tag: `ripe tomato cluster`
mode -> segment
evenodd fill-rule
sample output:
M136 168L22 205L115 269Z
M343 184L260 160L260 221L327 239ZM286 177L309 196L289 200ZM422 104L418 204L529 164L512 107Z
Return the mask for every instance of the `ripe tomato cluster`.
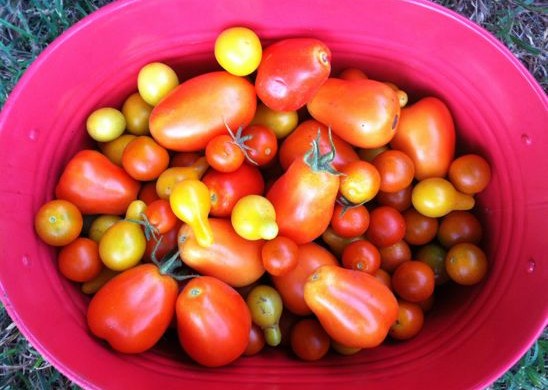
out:
M141 353L155 346L169 328L173 328L184 351L197 363L210 367L226 365L245 355L254 355L266 347L288 346L301 360L320 360L330 349L346 355L377 346L388 339L401 340L412 338L422 330L425 314L433 304L434 291L445 283L476 284L485 277L488 262L481 248L482 226L474 214L475 195L487 187L491 174L488 162L478 154L455 155L456 132L449 108L438 98L429 96L410 103L406 93L392 83L369 79L362 69L348 68L333 76L331 51L323 42L312 38L285 38L263 49L259 37L249 28L235 27L223 31L216 39L214 53L221 69L183 80L170 66L157 61L142 67L136 81L137 91L126 98L120 108L101 107L90 114L85 127L98 148L79 151L66 165L55 188L55 198L36 211L35 230L44 243L59 247L58 270L91 296L86 319L92 333L122 353Z

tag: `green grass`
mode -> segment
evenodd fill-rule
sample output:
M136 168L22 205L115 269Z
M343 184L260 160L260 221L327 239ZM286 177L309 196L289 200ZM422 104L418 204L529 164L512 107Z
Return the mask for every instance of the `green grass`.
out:
M4 103L16 82L39 53L61 33L85 15L110 2L109 0L0 0L0 106ZM548 89L547 52L547 31L548 7L545 1L521 0L435 0L439 3L469 18L490 31L504 43L534 76L544 89ZM20 333L7 314L4 307L0 304L0 389L67 389L78 388L42 358ZM491 386L492 389L547 389L546 362L548 343L548 332L545 332L516 365Z

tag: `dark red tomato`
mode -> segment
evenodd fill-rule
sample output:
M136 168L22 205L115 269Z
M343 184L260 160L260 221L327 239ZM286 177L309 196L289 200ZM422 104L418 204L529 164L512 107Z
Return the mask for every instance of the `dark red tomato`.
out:
M370 211L370 224L366 234L367 238L375 245L381 247L389 246L403 239L405 235L405 220L401 213L393 207L387 206L379 206Z
M229 364L242 355L248 347L252 321L246 302L239 293L227 284L218 279L207 276L202 276L193 279L186 285L177 298L176 305L177 329L180 343L187 354L194 360L202 365L209 367L217 367Z
M152 226L156 228L159 234L163 234L171 230L177 225L178 219L171 209L170 202L165 199L159 199L150 203L147 207L144 213L148 221Z
M436 236L438 228L438 222L437 218L428 217L421 214L413 208L409 208L402 213L406 223L406 230L404 239L411 245L424 245L433 240Z
M243 355L248 356L256 355L258 353L264 348L265 344L265 339L263 331L258 325L252 324L249 337L249 341L247 346L243 354Z
M255 113L257 101L254 85L243 77L235 76L225 71L217 71L202 74L185 81L178 86L155 107L151 113L149 121L151 135L158 143L168 149L176 151L198 151L205 148L210 139L218 135L227 133L227 126L232 129L236 129L241 126L247 126L251 121Z
M435 276L431 267L425 263L420 261L411 260L403 263L397 267L392 276L392 285L394 290L398 296L405 300L416 303L426 300L433 294L435 286Z
M170 167L185 167L192 166L203 154L196 152L178 152L173 154L170 161Z
M130 203L137 198L140 187L140 183L127 174L124 169L114 164L103 154L94 150L81 150L67 163L55 189L55 194L58 199L67 200L72 203L84 214L111 214L120 215L125 213Z
M101 272L103 265L99 255L98 243L88 238L83 237L79 237L67 245L61 248L58 255L58 264L60 273L68 279L77 282L85 282L94 279Z
M364 205L361 205L350 207L343 206L336 203L331 221L331 226L338 235L344 238L353 238L364 234L367 230L369 226L369 213L367 209Z
M489 163L482 157L476 154L467 154L457 158L451 162L448 173L449 179L458 191L468 194L474 194L483 191L489 183L491 178L491 171Z
M286 237L278 235L278 236L271 240L265 242L261 250L263 265L269 274L275 276L280 276L290 271L296 267L298 262L298 245L292 240Z
M378 268L373 274L373 276L388 288L392 291L391 279L391 275L386 271L381 268Z
M142 264L118 274L97 291L89 303L87 314L87 322L92 333L96 336L107 341L115 350L125 353L141 353L153 347L163 335L170 324L174 315L178 289L177 283L171 276L164 274L155 264Z
M393 149L400 150L407 154L414 162L416 179L420 180L430 177L443 177L447 174L450 164L454 157L456 136L452 116L444 102L434 97L426 97L411 105L404 107L401 111L401 117L397 132L390 143Z
M399 299L398 304L398 315L396 321L390 328L389 335L393 338L399 340L406 340L414 337L422 330L424 323L424 313L420 305L416 303L408 302Z
M392 207L402 212L412 206L412 192L413 186L409 186L399 191L390 193L381 191L378 192L375 198L378 204Z
M304 300L304 285L308 277L319 267L326 264L337 265L338 261L328 250L313 242L303 245L299 245L297 266L289 272L279 276L272 276L272 281L275 288L281 295L284 307L293 313L299 315L307 315L312 313Z
M299 245L319 238L329 225L331 220L339 187L339 178L331 164L334 153L321 154L318 142L314 141L310 153L303 159L298 159L293 162L286 172L273 183L266 196L275 208L277 222L280 234L292 239Z
M169 165L170 157L168 151L157 143L149 136L139 136L134 139L126 146L122 155L122 165L125 171L132 177L137 180L144 181L150 181L156 179Z
M311 319L302 319L294 325L291 331L291 347L294 353L301 359L307 361L315 361L320 359L326 355L329 350L330 344L330 338L317 319L309 318Z
M331 53L328 47L322 42L316 39L308 38L291 38L278 41L265 49L262 54L262 59L257 70L255 85L257 95L266 106L277 111L294 111L304 106L314 95L329 76L331 69Z
M214 217L229 217L234 206L241 197L248 195L262 195L264 190L264 179L259 169L244 162L236 171L227 173L220 172L213 170L209 170L202 179L203 183L206 184L209 189L211 197L211 206L210 215Z
M342 256L342 263L345 268L352 269L368 273L373 275L379 269L381 262L381 256L379 250L371 242L364 240L357 240L347 245L343 251Z
M402 152L397 150L386 150L377 155L372 162L381 176L380 191L392 193L402 190L410 186L413 181L415 172L413 162L409 156Z
M442 246L436 243L430 243L420 247L415 255L416 259L423 262L427 264L431 267L434 272L435 276L435 284L440 285L448 281L449 277L446 270L445 261L446 256L447 252Z
M138 194L138 199L144 201L147 205L160 198L156 190L156 181L150 181L152 182L147 182L142 185L140 190Z
M275 132L268 127L261 125L253 125L245 128L242 133L242 137L249 137L249 139L245 140L244 145L248 159L253 163L259 166L264 166L270 163L278 153L278 141Z
M361 148L376 148L388 144L396 133L400 112L400 107L397 95L393 89L381 82L367 79L348 80L329 78L322 86L307 105L308 111L314 119L331 126L333 132L352 145Z
M165 233L158 236L159 243L153 239L147 241L145 252L143 256L143 262L152 262L152 255L155 249L156 250L155 254L156 260L160 261L162 259L171 254L178 249L178 244L177 239L179 230L182 224L182 221L178 221L172 229Z
M408 243L405 240L401 240L389 246L378 248L381 256L381 268L389 273L393 273L398 266L403 262L411 260L412 256L412 253Z
M439 224L437 235L438 240L445 248L449 248L458 243L467 242L477 244L481 241L483 231L481 223L473 213L468 211L457 210L451 212L444 217Z
M220 172L232 172L239 168L243 164L245 157L243 150L241 148L230 135L224 134L216 136L209 141L205 149L205 153L208 164L214 169Z
M323 155L331 150L331 146L329 136L329 130L327 126L313 119L302 121L284 140L279 149L279 160L281 167L285 172L294 160L301 158L309 151L313 140L317 138L319 131L320 135L320 151ZM351 162L360 159L353 147L336 135L332 133L332 138L336 152L335 157L332 163L335 169L339 169Z

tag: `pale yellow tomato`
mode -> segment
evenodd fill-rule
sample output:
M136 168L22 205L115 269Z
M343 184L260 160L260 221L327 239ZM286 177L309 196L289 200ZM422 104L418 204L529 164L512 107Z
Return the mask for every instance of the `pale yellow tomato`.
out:
M93 139L100 142L109 142L119 137L124 131L126 127L126 123L124 115L117 109L110 107L104 107L96 110L89 115L86 122L86 126L88 133L91 137Z
M138 92L137 92L130 95L125 101L122 107L122 113L124 114L126 121L127 131L132 134L139 135L149 135L149 119L153 106L147 103Z
M153 106L157 105L168 93L178 86L179 80L175 71L169 66L160 62L154 62L146 65L139 71L137 82L139 94L145 102Z
M231 27L221 32L215 42L214 53L217 60L221 67L230 73L239 76L247 76L256 70L262 58L262 48L260 40L256 33L251 29L244 27Z
M231 219L232 225L237 234L248 240L256 240L263 239L270 240L274 238L278 235L278 226L276 222L276 215L274 207L268 199L259 195L247 195L238 200L231 213Z

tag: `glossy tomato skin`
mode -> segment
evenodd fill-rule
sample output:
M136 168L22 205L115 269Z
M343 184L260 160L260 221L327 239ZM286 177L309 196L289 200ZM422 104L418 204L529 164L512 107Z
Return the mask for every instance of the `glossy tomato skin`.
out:
M216 218L209 218L209 222L213 235L213 243L207 247L199 245L192 230L188 225L184 224L179 231L179 252L184 263L203 275L215 277L234 287L246 286L256 281L264 274L265 270L262 261L261 252L263 240L251 241L245 240L236 233L229 220Z
M125 353L140 353L152 348L162 336L168 327L174 315L178 288L176 281L169 276L161 274L157 266L152 264L142 264L119 274L106 283L92 298L88 307L87 320L90 329L94 335L107 341L115 350Z
M244 163L238 169L233 172L224 173L213 170L209 170L202 179L209 189L211 198L211 206L210 215L214 217L229 217L234 206L238 200L247 195L262 195L264 190L265 185L263 177L260 171L257 167Z
M328 47L321 41L311 38L291 38L278 41L265 49L257 71L255 86L257 95L264 104L273 110L282 111L294 111L304 106L312 97L329 76L331 69L331 53Z
M285 138L279 149L279 161L283 170L286 171L294 160L302 158L310 148L313 140L318 136L318 131L320 134L320 149L321 153L325 153L330 150L329 127L313 119L309 119L302 122ZM331 134L336 151L336 154L332 164L335 169L339 170L350 162L360 159L352 146L335 134Z
M392 285L396 294L404 300L417 303L426 300L433 294L435 286L435 276L434 272L430 266L423 262L414 260L409 261L405 261L397 267L392 276Z
M107 157L95 150L81 150L67 164L55 188L55 194L58 199L64 199L74 203L83 214L124 214L130 203L137 198L141 183L131 177L120 167L111 162Z
M218 135L227 133L226 125L232 129L248 125L251 121L255 113L257 101L254 86L244 78L230 74L225 71L216 71L194 77L180 84L153 109L150 116L150 131L153 138L161 145L168 149L176 151L197 151L205 148L210 139Z
M83 218L79 209L72 203L66 200L54 199L42 205L36 213L34 219L34 227L36 232L43 242L52 246L64 246L75 240L81 233L83 226Z
M276 213L276 219L279 229L279 234L289 237L298 244L310 242L321 236L330 223L334 208L339 186L339 176L324 170L315 170L303 159L298 159L293 162L286 172L273 183L266 196L274 206Z
M58 266L61 274L70 280L77 282L85 282L91 280L99 275L103 267L99 254L98 246L96 242L89 238L83 237L79 237L59 250L58 259Z
M422 330L424 322L424 314L423 310L419 304L405 301L399 300L398 318L394 324L390 327L389 335L393 338L399 340L406 340L414 337Z
M337 265L338 261L330 252L318 244L312 242L307 244L299 245L297 256L298 260L296 267L280 276L272 276L272 281L274 286L280 294L283 300L284 308L297 315L307 315L312 313L304 299L304 286L308 277L318 268L323 265Z
M390 144L394 149L403 151L413 160L415 167L415 179L420 180L431 177L443 177L447 174L455 152L455 142L456 138L454 124L450 111L443 101L434 97L426 97L413 104L402 109L400 121L397 132Z
M389 246L403 239L405 235L406 227L405 220L401 212L390 206L380 206L373 209L370 213L370 224L366 234L368 239L377 246L382 247Z
M322 86L314 97L307 105L308 110L314 119L331 126L333 132L352 145L363 148L375 148L386 145L395 135L399 120L400 108L396 93L388 86L383 83L369 79L355 80L346 80L330 78Z
M301 359L307 361L315 361L320 359L326 355L329 350L330 344L330 338L318 320L313 318L306 318L299 321L292 327L290 336L291 350Z
M277 156L278 150L278 140L273 130L266 126L260 125L250 125L243 130L242 135L244 137L250 137L245 143L248 161L249 161L254 165L261 166L266 166Z
M336 341L348 347L371 348L379 345L386 337L390 328L396 319L398 311L398 303L392 292L382 283L373 276L363 272L348 269L333 265L326 265L317 269L307 280L304 290L304 297L307 304L316 316L329 336Z
M125 148L122 155L122 165L125 171L132 177L137 180L144 181L150 181L155 179L169 166L169 155L168 151L157 143L149 136L138 136L130 142Z
M216 278L204 276L193 279L186 285L177 298L176 305L177 329L180 342L183 348L190 357L202 365L209 367L218 367L231 363L243 354L249 342L252 321L249 310L242 296L227 284Z

